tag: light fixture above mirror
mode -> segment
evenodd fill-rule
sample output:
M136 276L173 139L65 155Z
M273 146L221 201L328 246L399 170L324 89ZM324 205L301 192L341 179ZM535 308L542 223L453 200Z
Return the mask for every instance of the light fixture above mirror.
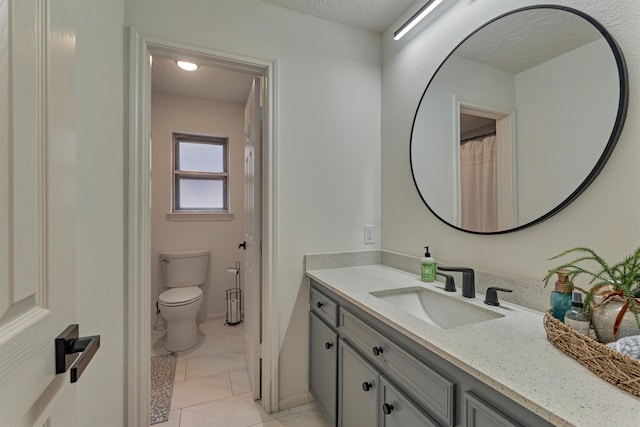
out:
M436 8L444 0L429 0L408 20L394 33L394 40L399 40L405 35L413 28Z

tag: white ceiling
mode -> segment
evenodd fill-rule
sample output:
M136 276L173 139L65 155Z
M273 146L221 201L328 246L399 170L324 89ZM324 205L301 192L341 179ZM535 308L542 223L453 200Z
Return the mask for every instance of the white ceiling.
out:
M464 57L479 62L516 74L600 38L601 34L589 23L581 17L572 13L562 11L545 9L534 9L510 15L488 25L476 33L455 51L455 55Z
M253 78L253 75L209 66L201 66L198 70L190 72L180 69L176 64L175 60L154 56L151 69L152 79L152 91L170 94L211 99L223 102L240 103L244 104L247 99Z
M262 0L262 1L297 12L375 32L380 34L385 30L403 14L415 0Z

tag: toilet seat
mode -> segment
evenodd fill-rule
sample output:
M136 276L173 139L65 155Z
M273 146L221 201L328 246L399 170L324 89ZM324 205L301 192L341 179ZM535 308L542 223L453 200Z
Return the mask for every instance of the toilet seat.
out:
M172 288L160 294L159 299L160 304L169 307L183 306L194 302L202 298L203 294L202 289L196 286Z

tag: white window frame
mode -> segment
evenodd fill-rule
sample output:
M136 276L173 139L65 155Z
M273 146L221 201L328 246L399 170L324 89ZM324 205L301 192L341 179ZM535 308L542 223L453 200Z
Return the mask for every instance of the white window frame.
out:
M229 138L225 137L185 133L173 132L172 187L172 192L171 211L168 215L168 219L173 220L228 220L233 219L233 215L230 211L229 206ZM181 209L179 206L179 180L184 179L198 179L223 182L223 208L219 209ZM179 147L181 142L196 143L223 146L223 172L206 172L183 170L178 169L179 161Z

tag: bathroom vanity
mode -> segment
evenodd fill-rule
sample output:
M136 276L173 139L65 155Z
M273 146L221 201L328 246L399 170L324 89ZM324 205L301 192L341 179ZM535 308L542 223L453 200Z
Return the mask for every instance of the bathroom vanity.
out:
M472 299L462 297L460 292L446 293L441 282L424 283L415 275L381 265L360 266L306 271L310 281L310 345L309 388L321 408L335 426L530 426L573 425L577 426L636 425L640 401L600 379L548 343L542 323L542 313L504 302L496 308L483 304L484 294ZM431 323L412 314L409 300L396 298L408 292L425 294L440 305L448 299L455 304L447 308L458 319L456 304L464 310L488 313L485 317L464 319L461 324Z

